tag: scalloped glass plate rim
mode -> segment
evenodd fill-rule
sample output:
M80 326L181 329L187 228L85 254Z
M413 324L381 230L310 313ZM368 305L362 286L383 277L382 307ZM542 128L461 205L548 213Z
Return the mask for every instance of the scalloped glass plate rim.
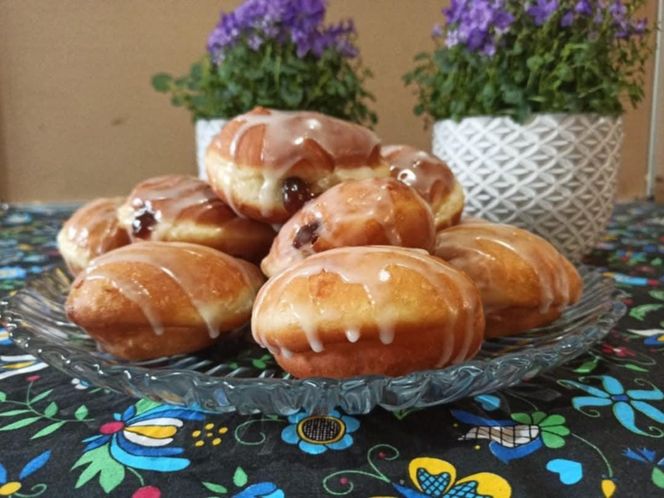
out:
M261 412L288 415L303 409L310 413L315 412L322 413L339 406L349 414L367 413L377 405L391 411L448 403L464 397L486 393L513 385L579 356L593 344L602 339L626 312L626 307L620 300L622 292L616 290L613 282L590 267L580 266L584 279L594 277L605 290L607 301L599 304L607 308L595 321L551 344L515 351L488 359L476 359L439 369L418 371L399 377L391 377L376 375L344 379L312 378L302 379L215 377L194 370L162 368L157 369L106 361L77 346L55 344L50 340L33 332L21 324L25 318L11 308L18 295L29 293L35 283L49 278L59 267L28 280L25 287L12 296L0 302L0 316L6 323L8 332L17 345L60 371L114 391L179 405L185 405L216 413L232 412L251 413ZM468 385L469 389L431 400L425 396L433 381L443 382L446 377L458 376L462 378L449 380L458 384L465 380L471 383L476 378L493 370L497 372L507 365L512 370L509 380L476 386ZM256 392L248 393L250 399L240 400L244 391L255 389L267 394L273 388L289 391L302 391L295 396L304 399L294 405L287 403L276 406L270 401L255 399ZM153 389L157 381L167 382L187 377L191 392L181 395ZM400 403L385 398L385 394L398 396L398 392L418 383L419 393ZM214 388L211 399L200 400L196 390ZM536 357L555 357L554 361L537 364ZM352 394L353 398L368 394L364 399L345 399ZM140 383L142 388L136 388L131 381ZM519 340L523 335L505 339Z

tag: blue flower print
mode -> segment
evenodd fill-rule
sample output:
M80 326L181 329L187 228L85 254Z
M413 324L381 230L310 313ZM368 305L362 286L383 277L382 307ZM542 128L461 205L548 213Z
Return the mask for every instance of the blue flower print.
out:
M17 480L8 480L8 475L4 466L0 463L0 496L29 496L33 497L41 495L47 489L46 485L41 483L32 486L32 493L27 495L19 493L24 484L24 480L43 467L49 460L52 452L48 450L35 457L26 464L21 470Z
M277 485L271 482L260 482L249 486L233 496L233 498L285 498L285 494Z
M324 453L327 449L338 450L344 450L350 447L354 442L351 434L359 428L360 422L355 418L342 414L335 409L327 416L309 416L304 412L299 412L288 417L290 424L282 430L281 436L283 441L289 444L296 445L304 452L313 455Z
M586 411L586 407L606 407L611 406L613 414L620 424L627 429L636 434L653 437L664 437L664 430L651 426L647 427L650 432L640 429L636 424L636 411L658 423L664 424L664 412L646 401L660 401L664 399L664 393L654 385L648 383L650 390L639 389L625 390L622 384L614 377L604 375L582 378L578 380L591 379L599 379L603 389L591 386L584 383L565 380L559 382L566 387L573 387L584 391L590 396L578 396L571 399L574 408L591 417L600 417L600 412L594 409ZM646 383L643 379L636 379L636 383Z
M0 268L0 280L4 279L8 280L9 279L19 280L25 278L27 274L27 271L21 267L15 266L8 266Z

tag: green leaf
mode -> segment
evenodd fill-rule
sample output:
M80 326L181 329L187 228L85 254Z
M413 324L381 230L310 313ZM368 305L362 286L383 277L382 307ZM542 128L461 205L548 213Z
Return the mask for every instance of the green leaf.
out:
M664 290L658 290L652 290L649 292L650 296L658 300L664 301Z
M521 424L528 425L532 423L532 419L529 414L525 413L511 413L511 418L515 421Z
M546 418L546 414L545 413L540 411L535 411L537 412L532 413L532 418L533 424L538 424Z
M237 467L237 468L234 473L233 478L233 482L236 487L243 487L246 485L248 481L248 477L246 473L242 468L243 467Z
M29 402L33 404L49 396L53 390L54 389L49 389L39 394L31 399Z
M659 468L655 467L652 471L651 477L654 484L658 487L664 489L664 471L660 470Z
M545 432L556 434L560 436L566 436L570 434L570 429L563 425L557 425L559 426L544 427L542 430Z
M170 89L173 79L171 75L164 73L160 73L153 76L152 81L152 85L155 90L159 92L166 92Z
M93 478L98 475L100 485L106 493L109 493L123 481L125 476L125 467L110 456L109 447L108 443L94 449L86 452L72 465L72 469L88 464L79 477L75 485L76 490L81 487Z
M557 414L553 414L548 416L540 422L536 421L542 427L557 426L565 424L566 420L564 416Z
M43 437L48 435L54 432L64 425L67 421L59 421L48 425L43 428L32 436L31 439L35 439Z
M84 405L80 405L77 409L74 414L75 418L80 421L84 419L85 419L88 414L88 410L86 406Z
M56 402L52 401L54 402L49 403L49 404L44 411L44 415L47 417L52 417L57 414L58 410L58 406Z
M252 359L252 364L255 368L260 369L264 369L266 368L266 364L263 360L259 359L254 359L253 361Z
M19 429L27 426L41 419L41 416L33 416L35 417L30 417L19 420L12 423L6 426L0 428L0 431L9 431Z
M134 404L136 411L136 415L138 415L158 406L159 406L159 403L153 401L148 399L142 399Z
M219 494L227 494L228 492L227 488L219 484L203 481L202 484L206 489L214 493Z
M630 370L636 371L639 372L647 372L650 370L641 367L637 365L630 363L628 363L624 365L624 367Z
M1 391L0 392L0 402L4 402L5 401L7 397L5 392Z
M563 437L557 435L549 432L542 432L541 435L543 443L546 447L554 449L562 447L565 445L565 441Z
M595 358L594 357L593 359L586 361L581 365L572 371L576 373L584 374L592 372L597 366L599 361Z
M31 411L27 409L13 409L15 410L11 410L4 412L0 412L0 417L8 417L17 415L25 413L30 413Z
M102 468L99 479L99 482L102 488L106 493L110 493L114 489L120 484L121 484L125 477L125 467L117 462L114 465L106 466ZM109 460L114 462L116 460Z
M650 312L658 310L664 307L664 304L645 304L641 305L635 307L631 309L629 313L630 317L634 318L642 322Z

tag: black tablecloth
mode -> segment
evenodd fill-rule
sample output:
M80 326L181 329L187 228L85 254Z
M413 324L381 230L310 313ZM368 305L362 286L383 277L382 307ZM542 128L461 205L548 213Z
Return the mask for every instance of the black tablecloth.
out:
M396 413L377 410L366 416L349 416L336 410L325 417L307 417L303 412L286 418L230 415L217 416L111 393L67 377L17 348L0 327L0 496L130 496L143 498L228 496L277 498L287 496L524 497L664 496L664 374L664 208L649 204L618 206L606 238L586 262L602 268L626 291L629 313L605 341L574 362L508 390L480 396L447 406ZM0 296L6 296L22 286L25 279L60 261L53 239L69 210L44 206L0 208Z

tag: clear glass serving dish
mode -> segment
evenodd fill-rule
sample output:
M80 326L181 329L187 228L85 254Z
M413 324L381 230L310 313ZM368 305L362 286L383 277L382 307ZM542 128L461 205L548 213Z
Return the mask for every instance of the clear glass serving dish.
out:
M607 334L626 311L612 282L590 268L582 267L581 271L585 286L583 298L552 325L516 336L485 341L476 359L442 369L422 371L399 377L368 376L339 380L316 378L297 380L282 371L267 352L253 343L247 331L221 346L198 353L140 362L125 362L98 351L95 343L79 328L67 320L63 307L71 280L63 269L56 268L28 282L26 287L1 304L2 317L14 341L25 350L66 373L96 385L132 395L173 404L190 406L212 412L264 413L286 415L303 409L311 413L321 413L339 407L349 414L367 413L377 406L393 411L448 403L461 398L489 392L510 386L578 356Z

